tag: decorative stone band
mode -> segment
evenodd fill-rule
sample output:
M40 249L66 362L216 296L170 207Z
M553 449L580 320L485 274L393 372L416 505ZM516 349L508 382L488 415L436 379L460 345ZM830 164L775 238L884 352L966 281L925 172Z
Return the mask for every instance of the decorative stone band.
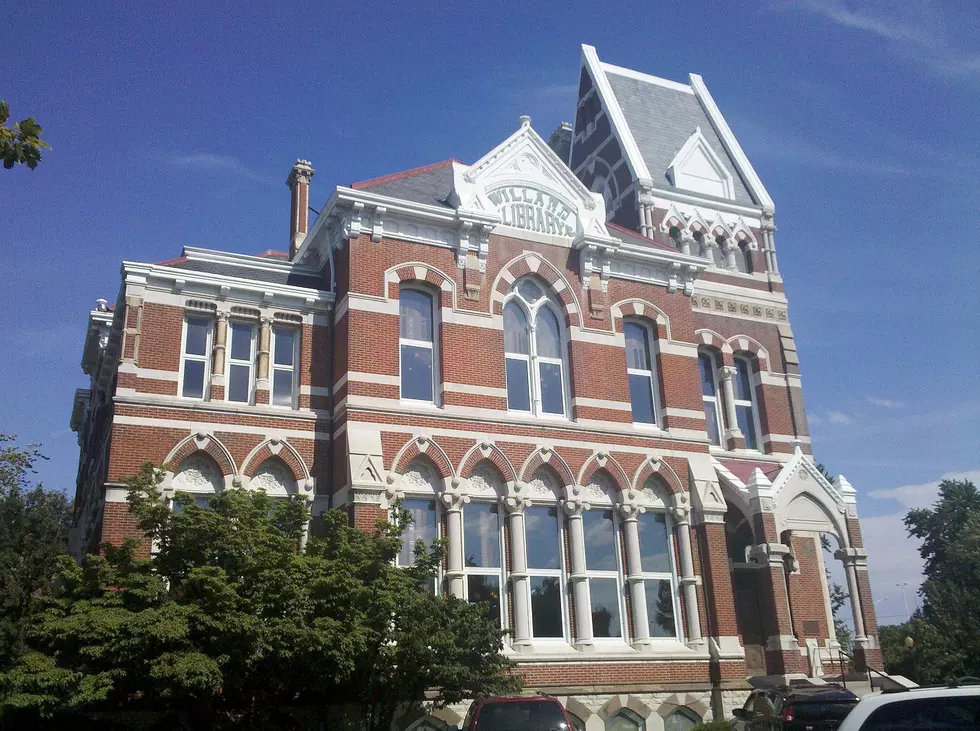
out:
M738 300L705 295L695 294L691 299L693 310L737 318L780 323L788 322L788 311L782 307L761 305L756 303L749 303Z

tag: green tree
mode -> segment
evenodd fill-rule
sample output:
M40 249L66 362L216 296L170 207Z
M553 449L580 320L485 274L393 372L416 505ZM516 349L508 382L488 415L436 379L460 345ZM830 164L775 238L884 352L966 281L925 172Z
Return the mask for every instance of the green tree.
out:
M6 124L10 117L9 105L4 101L0 99L0 156L6 169L13 168L15 164L25 164L32 169L36 168L37 164L41 159L41 148L51 149L49 145L41 139L42 129L35 121L33 117L25 119L9 128Z
M921 540L920 554L924 560L925 580L920 590L922 606L908 623L888 632L889 646L883 648L888 668L902 667L917 682L930 683L967 675L980 676L980 623L977 619L977 608L980 604L980 492L971 481L943 480L939 487L939 498L932 508L912 510L906 515L905 523L910 535ZM905 636L913 638L911 650L903 644Z
M379 522L371 534L350 526L345 512L329 511L304 551L300 550L308 513L304 500L276 501L261 492L234 489L215 494L207 508L198 507L188 495L178 494L174 511L160 498L160 471L147 464L130 483L129 503L155 553L142 559L135 541L87 558L81 566L63 559L59 587L32 616L27 632L29 648L10 671L0 677L0 702L8 708L50 716L67 711L153 708L211 728L294 728L300 715L331 728L388 729L394 717L417 712L428 691L437 704L457 702L475 694L512 691L519 685L502 650L502 633L480 607L431 593L432 578L441 562L442 544L416 547L416 566L402 569L393 565L409 515L399 509L395 523Z
M62 493L46 490L40 485L30 485L35 464L42 458L37 445L17 446L13 436L0 431L0 670L7 666L20 647L22 624L38 594L49 589L56 570L58 557L66 552L72 514L71 504Z

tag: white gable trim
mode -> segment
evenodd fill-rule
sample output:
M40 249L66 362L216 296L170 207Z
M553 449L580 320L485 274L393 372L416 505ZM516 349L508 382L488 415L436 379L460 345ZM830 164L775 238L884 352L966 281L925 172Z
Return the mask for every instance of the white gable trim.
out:
M634 139L617 100L606 77L603 65L598 58L596 50L593 46L582 44L582 64L588 71L598 92L604 108L609 116L613 132L623 148L623 153L636 179L640 181L652 182L652 178L644 160Z
M687 164L696 152L701 152L707 159L709 164L721 183L724 191L724 197L734 201L734 180L721 159L711 147L698 126L674 157L668 166L666 173L673 184L679 188L704 193L708 191L701 191L679 184L678 178L689 174L684 170Z
M738 168L751 192L763 208L774 212L774 203L765 188L761 180L745 154L709 92L700 75L690 74L691 87L713 125L722 143Z

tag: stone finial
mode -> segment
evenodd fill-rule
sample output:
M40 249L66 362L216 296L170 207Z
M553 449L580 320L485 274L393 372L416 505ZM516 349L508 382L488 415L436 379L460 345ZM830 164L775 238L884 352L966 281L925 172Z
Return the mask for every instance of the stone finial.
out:
M528 115L521 115L519 119L520 127L526 127L530 126L531 122L531 117Z
M107 300L103 298L97 298L96 303L97 307L95 308L100 312L104 312L108 310L107 304Z

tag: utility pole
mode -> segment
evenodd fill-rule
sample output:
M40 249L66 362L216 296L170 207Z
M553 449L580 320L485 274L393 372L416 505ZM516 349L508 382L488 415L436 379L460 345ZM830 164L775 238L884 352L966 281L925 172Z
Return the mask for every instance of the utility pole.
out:
M902 593L904 606L906 614L906 622L907 624L910 620L909 605L908 607L906 588L908 586L908 582L903 582L895 585L902 588Z

